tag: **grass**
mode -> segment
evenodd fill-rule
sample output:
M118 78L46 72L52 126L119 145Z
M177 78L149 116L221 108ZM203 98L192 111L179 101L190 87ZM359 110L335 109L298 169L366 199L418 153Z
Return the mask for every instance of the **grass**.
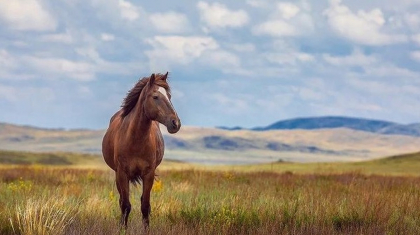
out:
M215 167L205 168L181 163L165 162L159 172L152 190L152 210L150 234L420 234L420 178L414 169L420 163L420 153L360 163L320 164L302 164L282 163L235 167ZM100 167L92 168L80 167L76 164L41 166L34 159L33 164L19 165L1 165L0 170L0 234L117 234L121 233L118 223L120 212L118 205L118 195L112 170ZM131 201L133 206L127 234L140 234L144 232L141 222L140 201L141 191L140 187L131 186Z
M333 173L338 174L345 172L357 172L362 174L393 175L397 176L399 175L408 176L406 175L416 176L420 176L420 152L414 153L401 155L397 155L379 159L369 161L349 162L316 163L299 163L281 162L266 164L260 164L244 166L225 166L221 169L227 170L247 172L253 172L266 171L282 173L283 172L289 172L303 174L319 173L324 174L329 174Z
M386 233L391 234L420 234L420 178L409 176L384 176L355 173L325 174L304 174L261 172L206 171L198 170L165 170L159 172L159 179L153 188L152 199L152 212L150 234L347 234L351 233L358 234ZM119 228L117 222L119 218L118 198L112 172L103 170L71 169L52 167L26 166L0 168L0 234L119 234ZM141 189L132 186L131 199L133 208L127 234L139 234L143 232L139 202Z
M67 153L63 152L49 153L42 153L28 152L12 151L0 150L0 164L7 165L11 165L15 164L20 165L34 165L32 164L47 165L65 166L76 165L88 165L93 166L102 164L102 159L97 155L89 154Z

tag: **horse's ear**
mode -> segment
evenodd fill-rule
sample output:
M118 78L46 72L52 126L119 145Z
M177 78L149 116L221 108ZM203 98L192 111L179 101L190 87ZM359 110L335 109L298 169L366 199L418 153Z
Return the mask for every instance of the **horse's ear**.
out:
M162 80L166 81L168 76L168 72L169 73L168 71L164 76L163 74Z
M155 82L155 75L153 72L151 76L150 75L149 83L148 81L149 86L153 86Z

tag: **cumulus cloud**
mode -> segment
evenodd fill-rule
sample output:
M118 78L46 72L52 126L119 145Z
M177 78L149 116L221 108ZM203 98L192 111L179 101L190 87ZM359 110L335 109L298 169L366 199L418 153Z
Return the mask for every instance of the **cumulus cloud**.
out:
M257 35L266 35L282 37L283 36L295 36L299 35L299 31L292 25L283 20L271 20L263 23L253 28L252 32Z
M238 73L244 72L240 68L240 59L234 54L220 48L220 46L215 39L211 37L189 36L156 36L145 41L154 48L153 49L145 52L150 61L152 69L161 69L163 67L168 70L170 66L176 64L185 65L195 63L217 68L223 72Z
M279 53L267 53L266 52L265 57L269 62L278 64L283 65L287 64L291 65L295 65L299 62L303 63L306 62L313 62L316 58L311 54L294 51L289 51L291 52Z
M187 37L179 36L156 36L152 38L145 41L152 46L154 50L146 52L146 55L152 60L158 60L167 58L173 62L184 64L188 63L197 58L201 56L203 52L207 50L211 50L215 49L219 47L218 43L211 37L205 37L191 36Z
M42 58L30 56L24 58L24 63L31 67L35 71L40 74L51 76L59 76L68 77L80 81L90 81L95 78L94 69L92 65L86 62L74 61L68 59L60 58Z
M123 0L119 0L119 7L120 13L122 18L129 21L133 21L139 18L139 16L140 16L138 7L137 7L130 2L128 1Z
M15 0L11 1L0 1L0 19L6 22L8 27L15 30L42 31L51 31L56 29L58 23L54 17L43 7L39 1L35 0Z
M245 25L249 22L249 16L245 10L230 10L224 5L220 3L213 3L213 4L201 1L197 5L200 15L201 21L211 28L229 28L227 27L236 28L241 27Z
M149 19L156 30L160 32L167 33L181 33L187 31L190 26L189 27L189 22L187 17L183 14L175 12L169 11L171 12L161 13L156 13L149 15Z
M341 4L341 0L330 0L330 7L324 11L324 15L327 17L328 23L332 30L341 36L356 43L364 45L376 46L387 45L397 43L406 42L407 40L406 35L387 33L384 32L385 23L386 23L383 13L378 7L370 11L359 10L357 13L352 12L347 6Z
M277 7L282 17L287 20L292 18L298 14L300 10L300 8L294 4L289 2L281 2L279 3L278 3Z
M302 3L304 5L299 6L290 2L281 2L277 4L272 13L269 17L269 19L257 25L252 28L252 33L256 35L266 35L274 37L286 37L297 36L307 34L314 30L314 25L313 20L309 12L309 7Z

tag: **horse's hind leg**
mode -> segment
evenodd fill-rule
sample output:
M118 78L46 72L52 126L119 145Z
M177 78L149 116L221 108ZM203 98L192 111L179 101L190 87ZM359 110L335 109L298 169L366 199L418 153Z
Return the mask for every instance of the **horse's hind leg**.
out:
M120 194L119 203L121 210L122 215L121 216L120 224L125 227L125 230L127 228L127 224L129 215L131 210L131 204L129 200L129 182L128 177L125 173L121 171L117 171L116 176L116 183L119 194Z
M145 228L147 229L149 225L149 216L151 211L150 202L150 194L153 184L155 175L154 170L143 177L143 190L141 198L141 209L143 217L143 223Z

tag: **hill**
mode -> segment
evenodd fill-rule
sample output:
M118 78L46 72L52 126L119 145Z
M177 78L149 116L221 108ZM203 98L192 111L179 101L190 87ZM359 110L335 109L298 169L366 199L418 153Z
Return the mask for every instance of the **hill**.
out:
M253 128L253 130L261 131L274 130L285 130L302 129L307 130L322 129L345 128L356 130L382 134L404 135L415 136L420 136L420 123L404 125L392 122L377 120L358 118L334 116L326 116L324 117L319 117L297 118L280 121L264 127ZM235 129L239 129L237 126Z
M420 137L407 135L388 135L345 128L314 129L308 130L303 129L255 131L251 130L241 130L231 131L213 128L183 126L177 134L171 135L165 132L165 128L161 128L164 135L166 148L165 153L165 159L171 159L185 162L211 164L247 164L264 163L280 161L285 162L316 162L359 161L373 159L391 155L418 151L420 147ZM72 152L101 155L101 143L105 130L82 130L46 129L2 123L0 127L0 149L34 152Z

